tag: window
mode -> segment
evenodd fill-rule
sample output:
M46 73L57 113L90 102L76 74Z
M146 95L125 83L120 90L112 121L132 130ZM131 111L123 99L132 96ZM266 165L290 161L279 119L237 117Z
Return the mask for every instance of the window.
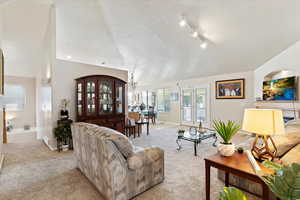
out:
M133 101L133 93L132 92L128 92L128 105L133 105L134 104Z
M170 110L170 91L167 89L159 89L157 92L157 110L160 112L169 112Z
M25 101L25 89L23 86L19 85L17 85L5 84L5 90L6 94L5 95L3 104L5 105L7 111L19 111L24 109Z
M196 121L198 122L202 121L206 121L207 116L206 115L206 97L206 89L201 88L197 88L196 90L195 88L196 108Z
M192 107L193 109L192 105L193 101L192 102L193 93L193 89L183 89L182 94L183 113L183 121L188 122L192 122L193 118L192 120Z
M207 122L208 120L208 113L207 108L208 110L207 103L207 88L190 88L186 89L182 89L182 99L181 103L182 113L182 117L181 119L183 123L192 124L197 124L201 121L203 122Z
M148 101L147 103L147 91L142 91L141 93L142 99L142 103L146 105L147 105Z

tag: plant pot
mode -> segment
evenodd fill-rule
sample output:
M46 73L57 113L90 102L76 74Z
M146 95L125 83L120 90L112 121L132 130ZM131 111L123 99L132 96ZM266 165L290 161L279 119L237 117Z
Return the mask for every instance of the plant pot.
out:
M62 151L68 151L69 149L69 145L68 144L66 145L62 145Z
M185 136L184 135L184 131L182 132L178 132L178 136L181 137Z
M227 156L232 156L234 154L235 150L235 145L233 144L224 144L220 143L218 146L218 150L221 155L224 156L229 157Z

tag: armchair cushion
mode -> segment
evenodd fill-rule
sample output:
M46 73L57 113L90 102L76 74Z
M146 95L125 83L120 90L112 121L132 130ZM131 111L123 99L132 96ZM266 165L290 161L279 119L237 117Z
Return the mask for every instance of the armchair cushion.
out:
M280 157L281 157L287 152L298 144L300 143L300 131L298 132L293 132L287 133L283 135L277 135L273 137L272 137L276 146L277 150L277 156ZM272 145L270 146L271 150L273 150L273 146Z
M300 163L300 144L297 145L297 146L293 148L281 158L281 160L283 163L288 165L289 164L296 163Z
M144 165L148 165L158 160L163 158L163 152L160 148L154 147L150 147L152 148L144 148L146 149L140 148L136 149L135 152L127 159L129 169L135 170L144 167Z

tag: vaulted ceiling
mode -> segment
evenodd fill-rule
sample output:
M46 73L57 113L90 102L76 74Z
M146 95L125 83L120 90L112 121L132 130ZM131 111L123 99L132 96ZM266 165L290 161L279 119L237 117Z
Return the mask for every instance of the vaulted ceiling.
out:
M253 70L300 39L300 25L298 21L300 14L299 10L300 0L279 1L241 0L158 0L54 0L56 8L56 21L57 57L63 59L71 56L70 60L86 63L126 69L130 71L134 70L137 80L143 84L191 78L218 74ZM192 38L187 30L177 26L181 15L185 15L192 25L197 26L210 41L207 49L203 50L198 41ZM31 23L30 18L22 16L27 22ZM19 24L24 22L19 19ZM37 1L29 0L33 3Z

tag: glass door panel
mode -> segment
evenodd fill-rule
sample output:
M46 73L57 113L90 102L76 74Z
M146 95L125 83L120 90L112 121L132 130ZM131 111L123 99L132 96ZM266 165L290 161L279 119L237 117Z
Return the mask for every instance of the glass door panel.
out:
M118 113L122 113L124 112L123 107L123 94L124 96L123 86L118 84L116 84L116 112Z
M108 81L104 80L99 82L99 114L111 114L113 111L113 86L112 81Z
M83 85L82 83L78 83L77 86L77 112L79 116L81 116L83 111L83 101L82 97L83 91Z
M192 112L192 103L193 93L193 89L183 89L182 94L182 120L185 122L192 122L193 119L191 118L193 117Z
M205 121L206 121L206 89L201 88L197 88L196 90L195 88L195 111L196 109L195 116L196 122Z
M86 87L87 93L86 91L87 97L87 104L86 102L87 108L87 115L94 115L96 112L96 98L95 91L96 83L93 81L88 81L86 85L87 89Z

